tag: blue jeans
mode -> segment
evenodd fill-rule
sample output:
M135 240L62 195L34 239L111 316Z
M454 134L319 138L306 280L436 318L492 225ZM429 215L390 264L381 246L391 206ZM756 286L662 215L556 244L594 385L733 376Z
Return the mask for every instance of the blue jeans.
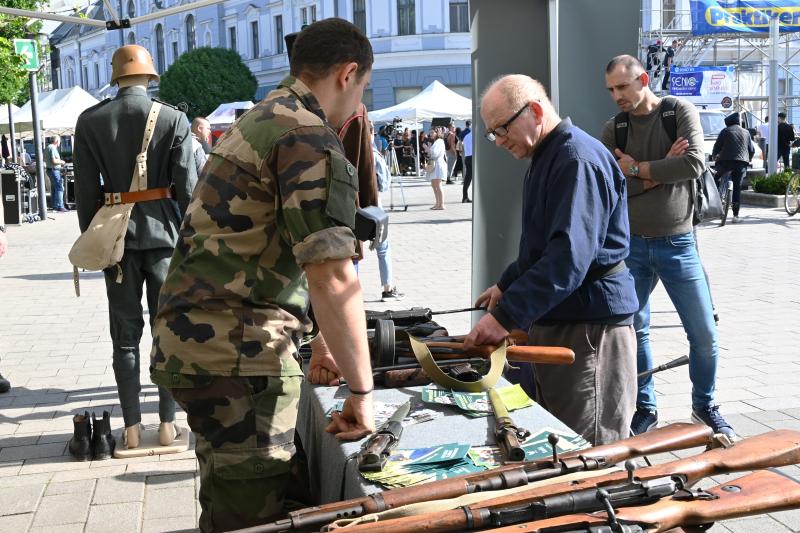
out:
M377 254L380 277L382 286L390 286L391 290L392 278L392 268L390 247L388 237L383 243L376 245L375 249Z
M680 318L690 344L689 357L689 374L693 385L692 396L693 409L703 408L714 404L715 383L719 349L709 289L692 233L656 238L648 238L632 235L630 242L630 255L625 261L634 278L640 307L634 318L634 324L637 340L637 359L638 373L653 368L653 358L649 340L650 322L650 307L649 298L656 279L661 280ZM656 404L653 375L640 381L636 406L656 410Z
M51 196L52 210L64 208L64 189L60 169L52 168L47 168L46 172L51 181Z

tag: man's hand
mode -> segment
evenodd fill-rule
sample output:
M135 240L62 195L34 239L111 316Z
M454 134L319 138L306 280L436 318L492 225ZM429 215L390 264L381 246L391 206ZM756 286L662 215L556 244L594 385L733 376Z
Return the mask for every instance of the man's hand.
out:
M495 345L499 344L508 337L509 333L491 314L486 314L480 320L464 340L464 348L467 350L475 346L488 345Z
M629 155L623 152L618 148L614 150L616 158L617 157L619 166L623 173L627 177L638 177L631 173L631 169L636 166L638 166L637 162Z
M335 434L337 439L342 440L358 440L374 432L375 430L372 393L364 395L351 395L346 399L341 413L335 411L331 413L332 422L325 428L327 432Z
M496 306L498 304L503 293L496 284L495 284L482 293L475 302L475 307L480 307L486 305L488 311L492 311Z
M7 240L6 236L4 232L0 232L0 257L4 256L7 250Z
M324 352L315 350L312 346L312 354L309 363L309 367L307 379L311 384L319 385L336 386L340 385L340 378L341 374L332 356L329 351Z
M644 178L637 178L642 181L644 190L648 190L657 186L661 184L653 180Z
M682 137L678 137L673 144L670 149L665 158L680 157L687 151L689 147L689 141Z

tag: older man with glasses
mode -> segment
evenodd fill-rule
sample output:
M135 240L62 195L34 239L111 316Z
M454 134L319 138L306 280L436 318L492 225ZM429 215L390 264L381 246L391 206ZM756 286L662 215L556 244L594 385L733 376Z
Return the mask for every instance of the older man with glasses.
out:
M528 329L531 344L566 346L574 350L577 358L572 366L534 365L535 385L539 403L595 445L627 437L636 399L636 341L632 323L638 306L633 279L623 260L628 256L629 235L625 178L615 160L602 144L557 114L540 83L525 75L508 75L494 82L486 91L480 104L486 139L511 152L515 158L532 160L523 185L522 232L518 258L507 267L497 283L480 295L475 305L487 305L489 311L468 335L465 343L475 345L500 343L512 329Z

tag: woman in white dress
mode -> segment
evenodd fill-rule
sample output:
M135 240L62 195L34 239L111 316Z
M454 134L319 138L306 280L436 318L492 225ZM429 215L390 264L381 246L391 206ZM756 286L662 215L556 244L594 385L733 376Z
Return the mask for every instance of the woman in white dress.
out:
M446 178L447 174L446 149L441 132L437 129L433 129L430 136L434 140L430 148L429 155L429 161L433 163L433 170L428 172L427 176L431 183L435 199L435 203L431 210L444 210L443 199L443 195L441 186L442 180Z

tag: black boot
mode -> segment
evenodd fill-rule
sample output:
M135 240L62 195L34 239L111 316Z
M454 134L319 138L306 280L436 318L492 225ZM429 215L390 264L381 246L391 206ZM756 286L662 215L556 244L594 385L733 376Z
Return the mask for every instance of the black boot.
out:
M115 447L115 439L111 433L110 424L110 412L104 411L101 421L97 420L94 413L92 413L94 431L93 436L94 460L103 460L111 458Z
M6 379L0 373L0 393L5 393L9 391L11 387L10 382Z
M69 453L79 461L89 461L92 457L92 430L89 416L87 411L82 415L76 415L73 417L74 431L73 437L69 442Z

